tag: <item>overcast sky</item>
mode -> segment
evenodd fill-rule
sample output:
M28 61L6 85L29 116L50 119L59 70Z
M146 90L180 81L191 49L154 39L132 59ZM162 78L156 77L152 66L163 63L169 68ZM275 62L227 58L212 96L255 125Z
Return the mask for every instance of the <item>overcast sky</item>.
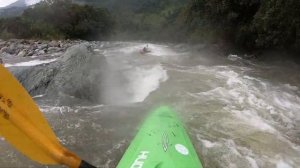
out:
M8 5L18 0L0 0L0 7L3 7Z

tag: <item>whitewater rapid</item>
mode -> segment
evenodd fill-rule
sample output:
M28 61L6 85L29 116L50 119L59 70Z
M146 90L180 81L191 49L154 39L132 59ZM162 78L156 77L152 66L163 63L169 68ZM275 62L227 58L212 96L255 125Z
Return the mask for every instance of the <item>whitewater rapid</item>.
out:
M107 83L103 89L108 103L82 106L76 105L55 105L41 95L34 98L38 103L62 143L69 148L98 167L109 168L116 166L135 134L141 122L150 110L161 105L168 105L178 112L185 124L200 159L206 168L218 167L223 168L297 168L300 164L300 78L298 74L300 66L287 62L261 62L254 60L250 61L232 53L226 57L201 50L205 50L184 45L141 43L136 42L102 42L94 51L105 56L110 68L105 79ZM2 140L0 141L0 159L0 163L8 167L43 167L30 161L15 151ZM147 54L141 54L140 50L147 44L152 52Z
M56 58L52 59L48 59L44 60L37 59L29 61L20 62L16 63L5 63L4 66L8 68L9 67L24 67L35 66L44 64L53 62L57 60Z

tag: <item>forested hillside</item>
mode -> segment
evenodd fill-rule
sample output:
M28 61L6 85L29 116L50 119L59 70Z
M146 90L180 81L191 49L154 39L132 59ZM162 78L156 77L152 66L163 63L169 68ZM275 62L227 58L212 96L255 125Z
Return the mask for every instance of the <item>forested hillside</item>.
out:
M236 47L250 50L257 49L266 49L273 48L294 51L299 51L300 45L300 1L296 0L241 0L239 1L231 0L123 0L47 0L31 8L27 9L21 17L2 20L0 24L2 32L2 37L11 37L28 38L32 37L49 38L69 38L100 39L105 36L112 35L112 39L131 40L146 40L199 43L216 43L229 44ZM21 29L15 26L24 28L28 34L23 34L13 29ZM77 3L67 7L63 5L56 5L60 3ZM48 6L46 2L57 4ZM85 5L94 6L89 7ZM69 9L64 10L65 7Z
M181 27L181 21L179 21L181 12L185 7L188 4L189 0L163 0L165 1L157 0L100 0L102 1L94 0L74 0L78 3L91 5L96 6L106 7L110 11L114 17L116 25L115 33L114 37L118 39L137 40L145 40L168 41L181 41L184 37L185 31Z
M10 8L6 9L8 8L0 8L0 18L2 18L13 17L22 15L22 14L26 8L24 7L14 7Z
M264 0L242 0L238 1L232 0L168 0L164 1L156 0L146 0L142 1L136 0L128 0L122 1L118 0L110 1L106 0L97 5L105 5L115 16L118 34L128 38L165 41L170 41L199 43L221 43L233 45L237 48L241 48L249 50L264 49L279 49L299 52L300 48L300 1L296 0L274 0L270 1ZM94 5L98 4L95 0Z
M293 50L300 51L300 0L243 0L238 1L230 0L192 0L186 9L185 13L187 20L187 22L191 36L196 36L199 40L216 42L221 39L234 44L236 46L249 49L263 49L272 48Z
M8 18L0 20L1 38L30 38L53 39L78 39L95 40L106 39L112 32L114 23L109 13L106 9L100 8L94 8L94 7L85 5L83 6L75 4L68 0L48 0L40 2L33 7L27 9L23 12L22 16L18 17Z

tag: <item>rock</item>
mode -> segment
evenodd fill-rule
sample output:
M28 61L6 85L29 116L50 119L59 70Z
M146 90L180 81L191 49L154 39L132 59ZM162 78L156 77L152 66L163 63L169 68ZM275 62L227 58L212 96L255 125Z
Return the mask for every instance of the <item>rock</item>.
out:
M17 52L17 48L15 43L12 43L9 47L7 51L7 53L12 54L16 54Z
M46 52L43 50L38 50L38 54L41 55L45 54Z
M102 93L101 88L104 82L103 77L106 72L107 64L105 57L99 54L95 54L88 43L76 45L68 49L67 52L62 55L58 61L52 63L30 67L12 67L10 70L14 73L17 78L32 96L43 94L45 94L49 97L55 98L60 103L67 101L71 99L75 99L81 102L85 101L86 102L101 103L102 99L101 94Z
M23 48L26 49L30 49L32 47L29 45L23 45Z
M101 86L103 75L107 68L107 63L103 55L96 55L91 49L88 43L84 44L80 44L72 47L67 50L67 51L61 58L58 62L62 65L59 72L52 81L49 85L47 92L48 94L55 93L60 93L81 99L99 103L101 100Z
M48 44L40 44L42 45L38 45L38 49L42 50L43 49L47 48L48 46Z
M28 44L30 45L34 45L35 44L35 40L28 40Z
M10 54L15 54L16 52L16 45L14 44L7 44L9 45L1 48L1 53L5 53L3 52Z
M20 57L25 57L27 53L27 50L25 49L21 51L20 51L17 56Z
M6 46L6 42L4 41L0 41L0 48L4 48L2 47Z
M49 53L52 53L61 51L61 49L57 47L49 47L48 50Z
M55 63L51 63L53 64L34 66L36 67L14 67L10 69L16 77L22 84L26 89L32 96L37 95L44 94L49 84L54 77L57 73L59 69L59 64Z
M30 50L29 51L27 54L27 56L33 56L34 55L34 51Z
M1 53L5 53L3 52L8 53L9 53L9 47L4 47L1 49Z
M27 40L21 40L20 43L26 45L31 44L31 42Z
M0 53L0 57L3 58L8 58L12 56L11 54L4 52L2 53Z
M60 45L60 43L56 41L51 41L49 44L50 47L59 47Z

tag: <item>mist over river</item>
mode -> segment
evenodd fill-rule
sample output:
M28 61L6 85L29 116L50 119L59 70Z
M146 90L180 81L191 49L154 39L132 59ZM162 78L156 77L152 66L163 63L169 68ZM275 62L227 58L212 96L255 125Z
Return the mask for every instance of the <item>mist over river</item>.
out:
M174 109L182 119L203 165L208 168L297 168L300 164L300 66L289 61L271 61L247 60L233 53L226 57L207 51L199 46L195 47L178 44L148 44L152 52L147 54L141 54L140 50L148 43L118 42L99 42L93 50L100 55L104 55L110 69L105 76L105 83L102 87L101 97L105 103L97 104L86 104L68 103L68 105L57 104L55 99L40 95L34 97L62 144L89 162L101 168L115 168L126 149L138 130L139 126L149 111L161 105L167 105ZM34 168L45 167L32 162L8 145L4 140L0 139L0 168L21 167L27 167ZM9 64L9 67L20 66L35 66L30 59L30 64ZM48 62L56 62L53 58ZM47 63L44 59L40 64Z

